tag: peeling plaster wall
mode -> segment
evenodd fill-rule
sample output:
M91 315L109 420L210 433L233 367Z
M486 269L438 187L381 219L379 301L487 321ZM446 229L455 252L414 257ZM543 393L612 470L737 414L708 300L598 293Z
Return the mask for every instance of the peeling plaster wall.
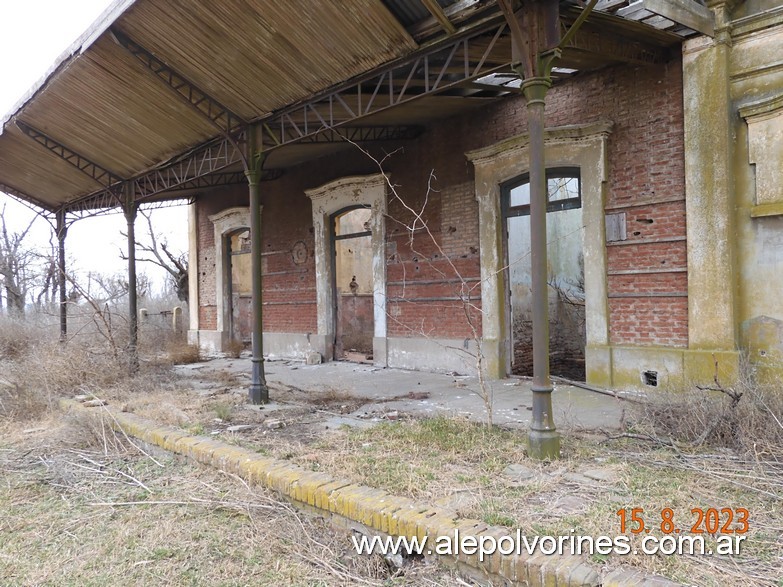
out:
M687 192L689 328L689 347L683 359L683 383L708 383L717 375L723 384L730 384L738 378L741 353L747 353L753 370L762 379L778 380L783 373L783 300L778 292L783 291L783 169L783 66L781 60L783 41L783 8L778 1L756 0L740 3L723 0L709 0L707 4L716 16L715 38L697 37L684 43L683 51Z
M732 45L729 59L731 120L735 146L731 162L735 179L735 193L734 222L736 227L737 287L736 321L740 348L746 351L760 379L776 381L783 375L783 240L783 68L781 64L783 41L783 7L778 3L751 13L746 6L743 17L732 22Z

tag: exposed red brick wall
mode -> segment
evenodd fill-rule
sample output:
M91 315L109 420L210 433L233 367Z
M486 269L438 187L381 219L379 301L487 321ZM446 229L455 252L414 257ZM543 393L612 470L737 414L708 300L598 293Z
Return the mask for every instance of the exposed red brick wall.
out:
M687 298L647 296L685 292L687 282L686 273L649 273L655 270L685 267L685 233L682 89L680 58L674 58L670 63L651 67L616 67L580 76L552 88L547 103L547 125L554 126L609 120L615 124L608 141L609 178L607 186L607 212L626 212L628 242L607 248L611 341L618 344L648 344L682 346L687 345ZM522 97L511 97L486 104L463 115L430 124L418 140L369 148L390 174L396 191L389 197L387 223L388 335L469 338L473 333L463 313L467 302L480 334L480 299L460 301L460 294L478 298L480 273L477 204L475 200L473 168L463 153L526 131L526 110ZM378 173L378 164L350 146L339 152L287 170L283 178L262 184L264 247L264 318L267 331L316 332L316 305L311 204L304 191L345 176ZM290 251L296 241L304 241L309 252L306 264L294 266ZM212 227L202 229L201 208L199 243L209 249ZM224 196L212 199L222 208L233 204ZM209 300L209 284L203 283L204 304ZM647 271L633 276L616 272Z
M623 247L608 247L608 258L611 342L618 344L650 344L680 347L687 346L687 297L662 298L646 297L614 299L610 296L625 293L649 293L650 280L656 280L655 293L675 293L683 292L687 274L646 276L639 274L637 286L629 286L628 279L618 280L611 274L619 270L686 267L684 187L684 158L681 59L675 56L668 64L652 67L614 67L584 76L554 87L548 94L546 115L548 127L605 120L615 123L608 141L609 180L606 206L608 212L626 212L628 241ZM482 144L489 144L526 131L525 108L522 99L503 100L494 111L484 108L459 131L480 136ZM649 244L650 240L680 238L663 244ZM638 222L642 219L652 219L654 223Z
M314 244L310 203L302 191L298 196L284 197L285 182L279 180L275 182L262 182L262 247L264 252L262 258L264 311L263 316L264 330L270 332L299 332L304 333L316 331L316 305L313 250ZM214 302L216 282L214 252L214 227L208 216L230 207L248 205L247 187L235 186L212 192L208 197L198 198L199 286L200 329L212 329L216 328ZM308 254L305 263L298 265L294 262L292 251L297 241L304 241ZM268 189L273 183L282 184L283 189ZM293 199L298 205L291 205Z
M217 328L216 315L216 307L213 305L200 305L199 310L199 328L202 330L214 330Z
M687 325L688 321L687 308L687 303L683 304L680 298L659 297L657 298L610 298L609 303L612 326L612 337L617 337L619 332L628 340L614 342L625 342L641 345L661 345L663 340L674 341L687 340ZM670 346L680 346L670 342Z

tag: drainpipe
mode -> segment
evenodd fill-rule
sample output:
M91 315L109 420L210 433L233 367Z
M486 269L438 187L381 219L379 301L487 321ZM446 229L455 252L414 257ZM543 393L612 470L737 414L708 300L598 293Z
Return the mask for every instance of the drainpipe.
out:
M135 237L135 223L138 207L135 201L134 182L126 182L124 186L125 198L123 209L127 224L128 287L129 335L128 356L129 375L137 373L139 367L138 356L138 320Z
M552 412L552 385L549 369L549 318L547 244L547 190L544 133L545 98L552 81L548 77L531 77L524 81L521 87L526 99L528 122L530 162L529 176L530 180L531 273L532 285L533 371L532 393L533 397L532 418L528 436L528 456L543 460L551 460L560 457L560 437L556 429Z
M261 213L260 192L260 177L265 155L257 150L256 128L251 126L248 130L248 164L245 174L248 179L250 212L252 292L252 302L253 322L252 335L251 382L249 392L249 398L252 404L256 405L268 403L269 399L269 394L264 371L263 344L262 259Z
M67 309L66 286L66 270L65 247L65 240L67 233L66 216L64 208L60 208L56 214L56 234L58 242L58 279L59 301L60 333L59 342L64 344L67 339Z

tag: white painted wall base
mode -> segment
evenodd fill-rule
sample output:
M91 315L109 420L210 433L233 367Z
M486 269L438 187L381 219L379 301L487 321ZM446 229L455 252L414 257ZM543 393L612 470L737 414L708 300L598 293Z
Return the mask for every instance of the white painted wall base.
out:
M306 360L308 353L315 351L322 355L323 360L331 360L331 357L323 357L323 346L318 335L313 334L264 332L263 351L265 357L271 359L283 359ZM188 330L188 343L198 345L202 351L209 353L216 353L223 352L228 341L228 334L212 330Z
M388 367L435 372L443 372L476 375L476 368L477 345L474 340L468 339L439 339L417 338L387 338L387 357Z
M201 350L208 353L213 353L222 352L225 344L223 332L211 330L188 330L188 344L198 345Z
M266 358L271 359L286 359L305 360L309 352L316 351L323 354L318 346L316 341L317 335L310 334L290 333L265 333L263 335L263 351Z

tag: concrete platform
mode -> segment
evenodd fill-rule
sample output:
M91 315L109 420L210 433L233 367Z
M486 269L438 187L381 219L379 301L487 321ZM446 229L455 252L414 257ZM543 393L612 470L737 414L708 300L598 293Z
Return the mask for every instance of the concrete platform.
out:
M394 411L415 416L460 415L479 421L486 420L486 413L476 377L409 371L348 362L331 362L318 365L306 365L302 362L286 361L266 361L265 369L272 402L286 402L285 389L291 387L305 390L341 392L371 400L358 410L341 418L341 423L377 418ZM564 430L588 429L615 429L619 427L623 411L628 403L619 395L615 397L569 385L556 383L553 395L553 407L556 426ZM532 400L529 380L523 377L489 382L492 398L494 422L505 427L527 428L530 420ZM250 358L231 359L217 358L204 363L180 367L186 369L227 370L249 382Z

